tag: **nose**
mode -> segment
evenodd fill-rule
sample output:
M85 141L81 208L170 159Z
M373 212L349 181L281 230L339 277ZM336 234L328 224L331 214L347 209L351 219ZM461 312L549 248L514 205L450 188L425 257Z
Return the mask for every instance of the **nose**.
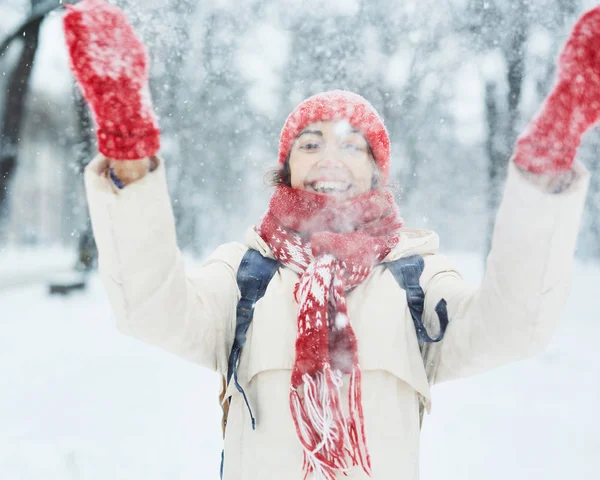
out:
M319 166L325 168L338 168L343 166L343 163L341 159L341 154L340 150L336 145L328 144L322 151L318 163Z

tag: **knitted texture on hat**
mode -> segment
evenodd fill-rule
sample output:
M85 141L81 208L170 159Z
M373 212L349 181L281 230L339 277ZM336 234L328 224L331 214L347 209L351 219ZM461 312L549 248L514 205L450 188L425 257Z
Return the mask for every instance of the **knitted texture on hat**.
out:
M371 464L367 444L361 396L361 373L358 356L358 343L347 308L346 294L367 279L374 265L382 261L398 242L402 222L391 192L381 189L375 189L344 202L338 202L334 198L281 185L277 188L258 229L260 235L270 247L275 257L284 265L300 275L294 294L298 306L295 357L290 386L290 408L299 440L303 448L305 477L326 480L334 480L354 466L359 466L370 476ZM343 415L341 391L344 375L348 375L348 416Z
M283 164L288 156L295 138L308 124L320 121L347 120L351 126L362 132L370 146L381 175L382 184L386 184L389 173L390 149L390 142L388 134L383 122L374 108L368 101L359 95L348 91L336 90L318 94L308 98L298 105L288 117L281 132L279 148L279 163Z

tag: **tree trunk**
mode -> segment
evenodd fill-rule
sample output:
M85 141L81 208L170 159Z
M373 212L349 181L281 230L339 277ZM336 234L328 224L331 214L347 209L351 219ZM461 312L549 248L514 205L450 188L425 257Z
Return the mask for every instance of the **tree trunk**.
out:
M497 100L495 93L495 87L488 85L486 92L486 105L489 131L487 140L492 144L488 147L489 161L488 225L487 232L487 254L490 250L496 214L499 206L508 169L508 164L517 135L516 128L519 112L518 107L521 99L524 71L524 51L526 46L528 25L527 20L527 7L524 0L519 0L515 9L515 16L508 40L504 47L504 54L507 64L507 82L508 90L506 102L507 112L506 121L501 124L499 120Z
M23 46L21 55L11 76L7 88L0 132L0 225L5 222L8 209L8 194L11 179L17 164L18 147L23 119L27 92L35 55L38 45L40 27L43 17L27 24L23 31Z
M590 229L593 235L595 247L595 251L592 253L600 262L600 175L594 172L600 172L600 146L595 145L592 151L595 153L588 158L590 158L588 168L593 173L590 180L590 184L588 196L588 202L590 217Z
M82 180L84 170L93 153L92 119L85 100L77 87L75 96L76 100L77 121L78 131L80 141L77 153L77 170L78 178ZM75 266L76 270L88 271L95 267L97 260L97 249L92 230L91 221L87 207L84 214L85 219L79 232L77 261ZM81 184L76 190L77 194L75 199L77 208L84 205L86 200Z
M495 218L495 213L498 207L499 201L499 184L501 183L503 171L503 165L506 161L505 156L500 145L502 141L502 126L500 120L496 85L492 82L487 82L485 90L485 96L486 118L488 130L485 146L489 162L488 165L488 181L489 183L487 204L488 209L487 248L486 253L490 250Z

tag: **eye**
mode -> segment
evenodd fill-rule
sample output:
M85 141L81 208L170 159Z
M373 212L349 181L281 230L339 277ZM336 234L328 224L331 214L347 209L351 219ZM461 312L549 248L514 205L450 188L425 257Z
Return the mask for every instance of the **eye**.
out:
M351 143L345 143L341 145L342 149L350 151L359 152L363 151L363 149L361 146Z
M315 143L310 143L300 146L301 149L309 150L313 150L319 148L320 145Z

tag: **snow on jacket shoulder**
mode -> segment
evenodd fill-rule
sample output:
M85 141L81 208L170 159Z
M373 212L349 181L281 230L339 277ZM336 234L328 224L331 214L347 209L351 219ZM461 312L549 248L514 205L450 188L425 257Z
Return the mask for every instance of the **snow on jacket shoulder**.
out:
M365 282L347 295L348 311L358 339L360 364L363 371L363 408L373 468L373 478L417 480L419 435L418 404L420 395L430 402L430 384L476 373L540 352L551 338L567 297L572 259L589 176L586 170L578 163L577 178L568 190L556 195L545 193L530 183L511 165L484 279L478 287L467 285L449 259L438 253L438 235L427 230L403 229L401 240L385 261L418 254L426 260L421 282L426 294L424 321L432 330L438 324L434 308L443 297L447 302L450 321L443 343L428 346L428 366L424 367L405 295L387 269L377 265ZM98 156L86 169L86 187L94 232L99 251L99 267L120 331L224 374L234 335L236 306L239 295L235 277L240 260L249 246L272 258L271 251L251 227L243 243L227 243L218 248L200 268L186 272L176 243L174 223L162 160L156 170L119 191L107 179L104 159ZM301 478L302 453L289 411L289 380L294 358L297 307L291 295L298 276L288 268L280 268L269 284L265 296L257 304L237 371L258 422L253 432L246 407L232 381L226 394L232 398L225 442L224 480L275 478L290 479ZM351 480L367 478L356 468L346 478Z

